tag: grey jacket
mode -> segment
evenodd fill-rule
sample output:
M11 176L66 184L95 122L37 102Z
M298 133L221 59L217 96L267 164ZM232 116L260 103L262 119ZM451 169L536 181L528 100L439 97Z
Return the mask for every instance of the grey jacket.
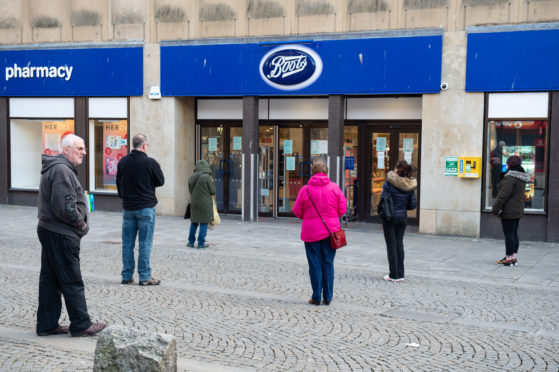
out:
M39 226L50 231L78 238L80 238L88 232L89 227L87 226L88 214L88 207L86 197L83 189L77 178L77 172L75 168L64 155L60 154L55 156L42 155L42 166L39 193L38 212ZM86 228L82 229L85 224Z

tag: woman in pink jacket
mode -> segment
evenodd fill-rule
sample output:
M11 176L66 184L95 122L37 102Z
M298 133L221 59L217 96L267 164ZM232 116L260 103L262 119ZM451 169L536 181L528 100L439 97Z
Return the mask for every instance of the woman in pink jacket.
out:
M322 294L324 304L329 305L333 296L334 262L336 250L330 248L330 235L314 206L318 209L329 230L333 232L340 230L340 218L346 211L348 202L337 184L331 182L328 176L328 166L323 162L316 162L312 168L312 176L307 185L300 190L292 210L296 217L303 219L302 225L301 238L304 242L309 266L309 272L313 293L309 303L315 305L320 305Z

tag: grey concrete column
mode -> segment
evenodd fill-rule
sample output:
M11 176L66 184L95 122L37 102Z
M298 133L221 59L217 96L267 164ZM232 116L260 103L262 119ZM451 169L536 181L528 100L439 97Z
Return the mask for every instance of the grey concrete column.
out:
M259 102L258 97L243 97L243 146L242 150L243 158L243 221L256 221L258 214L258 160L259 148L258 144L259 114Z
M8 181L9 177L8 170L8 127L9 123L8 114L8 98L4 97L0 97L0 167L0 204L4 204L8 203L8 191L9 185Z
M548 202L547 217L547 242L559 242L559 231L556 226L559 226L559 194L557 191L559 188L559 169L554 165L559 164L559 91L552 92L551 103L551 122L548 128L550 139L548 153L549 159L548 163L549 169L549 177L547 193Z
M330 179L335 182L343 189L343 182L342 178L344 166L343 161L343 143L344 131L345 97L341 95L331 95L329 98L328 121L328 155L330 159L329 174L330 172Z

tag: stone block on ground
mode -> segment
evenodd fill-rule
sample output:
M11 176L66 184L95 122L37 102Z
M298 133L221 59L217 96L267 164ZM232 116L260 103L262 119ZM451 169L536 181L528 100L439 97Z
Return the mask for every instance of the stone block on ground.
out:
M113 325L106 328L100 335L96 346L93 371L141 371L145 372L166 371L177 371L177 360L176 341L174 336L140 331L120 326Z

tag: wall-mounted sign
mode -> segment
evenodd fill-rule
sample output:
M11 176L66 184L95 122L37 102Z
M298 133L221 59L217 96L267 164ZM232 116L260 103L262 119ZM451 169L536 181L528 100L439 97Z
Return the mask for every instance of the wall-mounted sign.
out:
M0 50L0 96L33 96L37 97L56 96L139 96L143 95L143 48L135 46L131 47L107 48L61 49L36 49Z
M370 37L363 35L357 39L338 38L303 41L294 39L291 43L281 39L280 46L267 38L260 42L229 44L204 43L199 41L161 42L161 87L163 96L235 96L258 95L361 94L415 94L440 92L442 49L442 31L425 31L425 35L414 36L404 33L390 37L379 37L379 33L371 33Z
M458 157L453 156L451 157L446 157L445 164L445 176L457 176L458 174Z
M354 157L352 156L347 156L345 159L345 169L348 170L354 170Z
M262 78L268 85L281 90L289 91L302 89L314 83L321 75L323 66L320 56L312 49L299 45L285 45L271 50L262 57L259 70Z

